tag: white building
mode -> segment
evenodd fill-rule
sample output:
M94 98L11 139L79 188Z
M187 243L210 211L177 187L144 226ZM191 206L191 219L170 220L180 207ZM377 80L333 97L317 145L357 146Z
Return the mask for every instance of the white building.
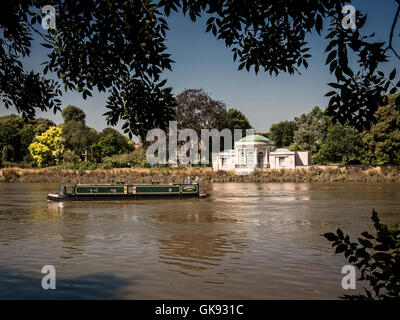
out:
M225 150L219 153L214 153L212 159L213 170L219 170L234 171L238 174L248 174L256 169L260 170L271 169L294 169L300 166L307 166L311 165L311 156L310 152L303 152L291 151L287 149L275 149L272 141L260 135L249 135L234 143L234 150Z

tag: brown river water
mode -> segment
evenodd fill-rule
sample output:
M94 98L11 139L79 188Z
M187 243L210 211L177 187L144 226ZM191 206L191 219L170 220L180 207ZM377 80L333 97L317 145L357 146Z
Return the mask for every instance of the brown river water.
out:
M0 184L0 299L17 298L54 299L248 299L334 299L343 294L355 293L363 288L359 282L355 291L341 289L341 269L346 263L342 255L334 255L330 243L320 235L341 228L353 237L365 230L372 230L371 216L372 208L377 210L384 223L392 224L400 221L400 184L356 183L316 184L283 183L277 184L212 184L200 187L212 195L209 199L118 201L114 202L77 202L55 203L46 201L46 193L58 191L58 184ZM53 265L56 270L56 290L43 290L41 286L43 265Z

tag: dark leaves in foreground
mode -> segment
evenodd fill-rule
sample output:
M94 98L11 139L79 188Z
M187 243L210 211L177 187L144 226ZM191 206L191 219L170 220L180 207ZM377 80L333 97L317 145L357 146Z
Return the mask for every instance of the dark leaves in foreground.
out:
M349 264L353 265L359 270L361 275L359 280L364 280L368 282L370 288L365 288L365 294L355 295L345 295L341 298L352 300L367 299L378 299L382 300L391 299L400 299L400 231L398 223L390 227L380 222L377 212L373 210L371 219L374 224L375 233L373 236L367 231L362 232L356 242L351 242L348 235L344 236L343 232L339 229L334 233L325 233L324 236L328 241L332 242L332 247L335 248L335 253L344 253L345 257Z
M347 1L315 0L268 1L260 0L249 1L235 0L156 0L91 0L80 2L78 6L75 0L58 1L54 5L57 13L56 30L44 31L40 25L41 15L40 10L47 2L40 0L22 0L17 1L3 1L0 5L0 25L2 32L0 43L0 95L6 107L14 105L20 113L28 117L35 116L35 110L59 109L60 103L57 98L61 93L56 83L22 69L21 59L29 55L34 35L40 38L43 46L48 52L48 58L43 64L43 74L52 73L63 83L64 89L80 92L85 99L97 91L111 93L108 106L113 109L107 114L112 125L120 119L127 121L130 132L142 132L150 123L143 123L143 114L161 116L160 123L165 123L165 115L171 114L170 108L173 97L169 89L160 87L161 74L170 69L173 62L167 52L166 41L168 25L165 19L174 11L185 14L194 22L200 17L207 16L206 31L221 39L231 51L239 69L253 70L256 74L262 71L271 75L283 73L295 74L308 67L311 56L306 38L312 32L320 33L329 23L326 65L338 80L330 85L334 90L326 94L331 97L327 112L337 121L355 126L360 129L369 126L379 105L385 104L385 94L397 92L400 84L395 82L396 70L387 75L379 70L380 64L389 60L388 52L393 51L395 60L398 56L391 45L393 35L391 31L389 44L370 41L373 35L363 36L359 33L366 21L366 16L357 11L356 31L342 29L341 20L344 15L340 12ZM356 54L359 60L357 70L352 70L349 61L350 52ZM131 95L144 93L152 96L145 99ZM395 27L399 14L398 9L392 22ZM117 98L116 94L125 92L125 97ZM127 81L133 81L132 88L128 89ZM400 99L396 99L395 105L400 108Z

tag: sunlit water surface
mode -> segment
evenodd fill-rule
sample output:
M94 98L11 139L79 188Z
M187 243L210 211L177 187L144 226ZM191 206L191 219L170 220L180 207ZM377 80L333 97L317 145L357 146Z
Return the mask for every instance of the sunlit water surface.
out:
M46 193L58 190L58 184L0 184L0 298L4 298L144 299L334 299L345 293L352 293L341 288L341 269L346 263L342 255L334 255L329 242L320 235L335 230L339 227L354 237L364 230L371 230L370 212L375 208L384 222L390 224L400 221L400 184L347 183L335 184L232 184L201 186L212 196L208 199L87 202L54 203L46 201ZM57 274L56 290L43 290L41 286L43 265L54 265Z

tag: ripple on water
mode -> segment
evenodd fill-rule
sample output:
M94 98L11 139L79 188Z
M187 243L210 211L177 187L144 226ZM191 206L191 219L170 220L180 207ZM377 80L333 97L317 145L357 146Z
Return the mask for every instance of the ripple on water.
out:
M285 184L212 184L206 187L212 197L204 200L192 199L177 201L148 200L135 203L117 201L113 202L50 203L45 200L45 194L58 189L56 184L0 184L0 287L8 288L9 297L29 297L50 298L36 291L44 264L51 264L56 267L61 289L58 297L64 298L195 299L260 299L275 298L298 299L335 298L343 293L340 288L342 257L333 255L330 245L321 235L340 227L353 235L370 227L370 209L376 205L387 223L399 221L400 196L392 190L400 188L398 184L381 184L377 187L367 184Z

